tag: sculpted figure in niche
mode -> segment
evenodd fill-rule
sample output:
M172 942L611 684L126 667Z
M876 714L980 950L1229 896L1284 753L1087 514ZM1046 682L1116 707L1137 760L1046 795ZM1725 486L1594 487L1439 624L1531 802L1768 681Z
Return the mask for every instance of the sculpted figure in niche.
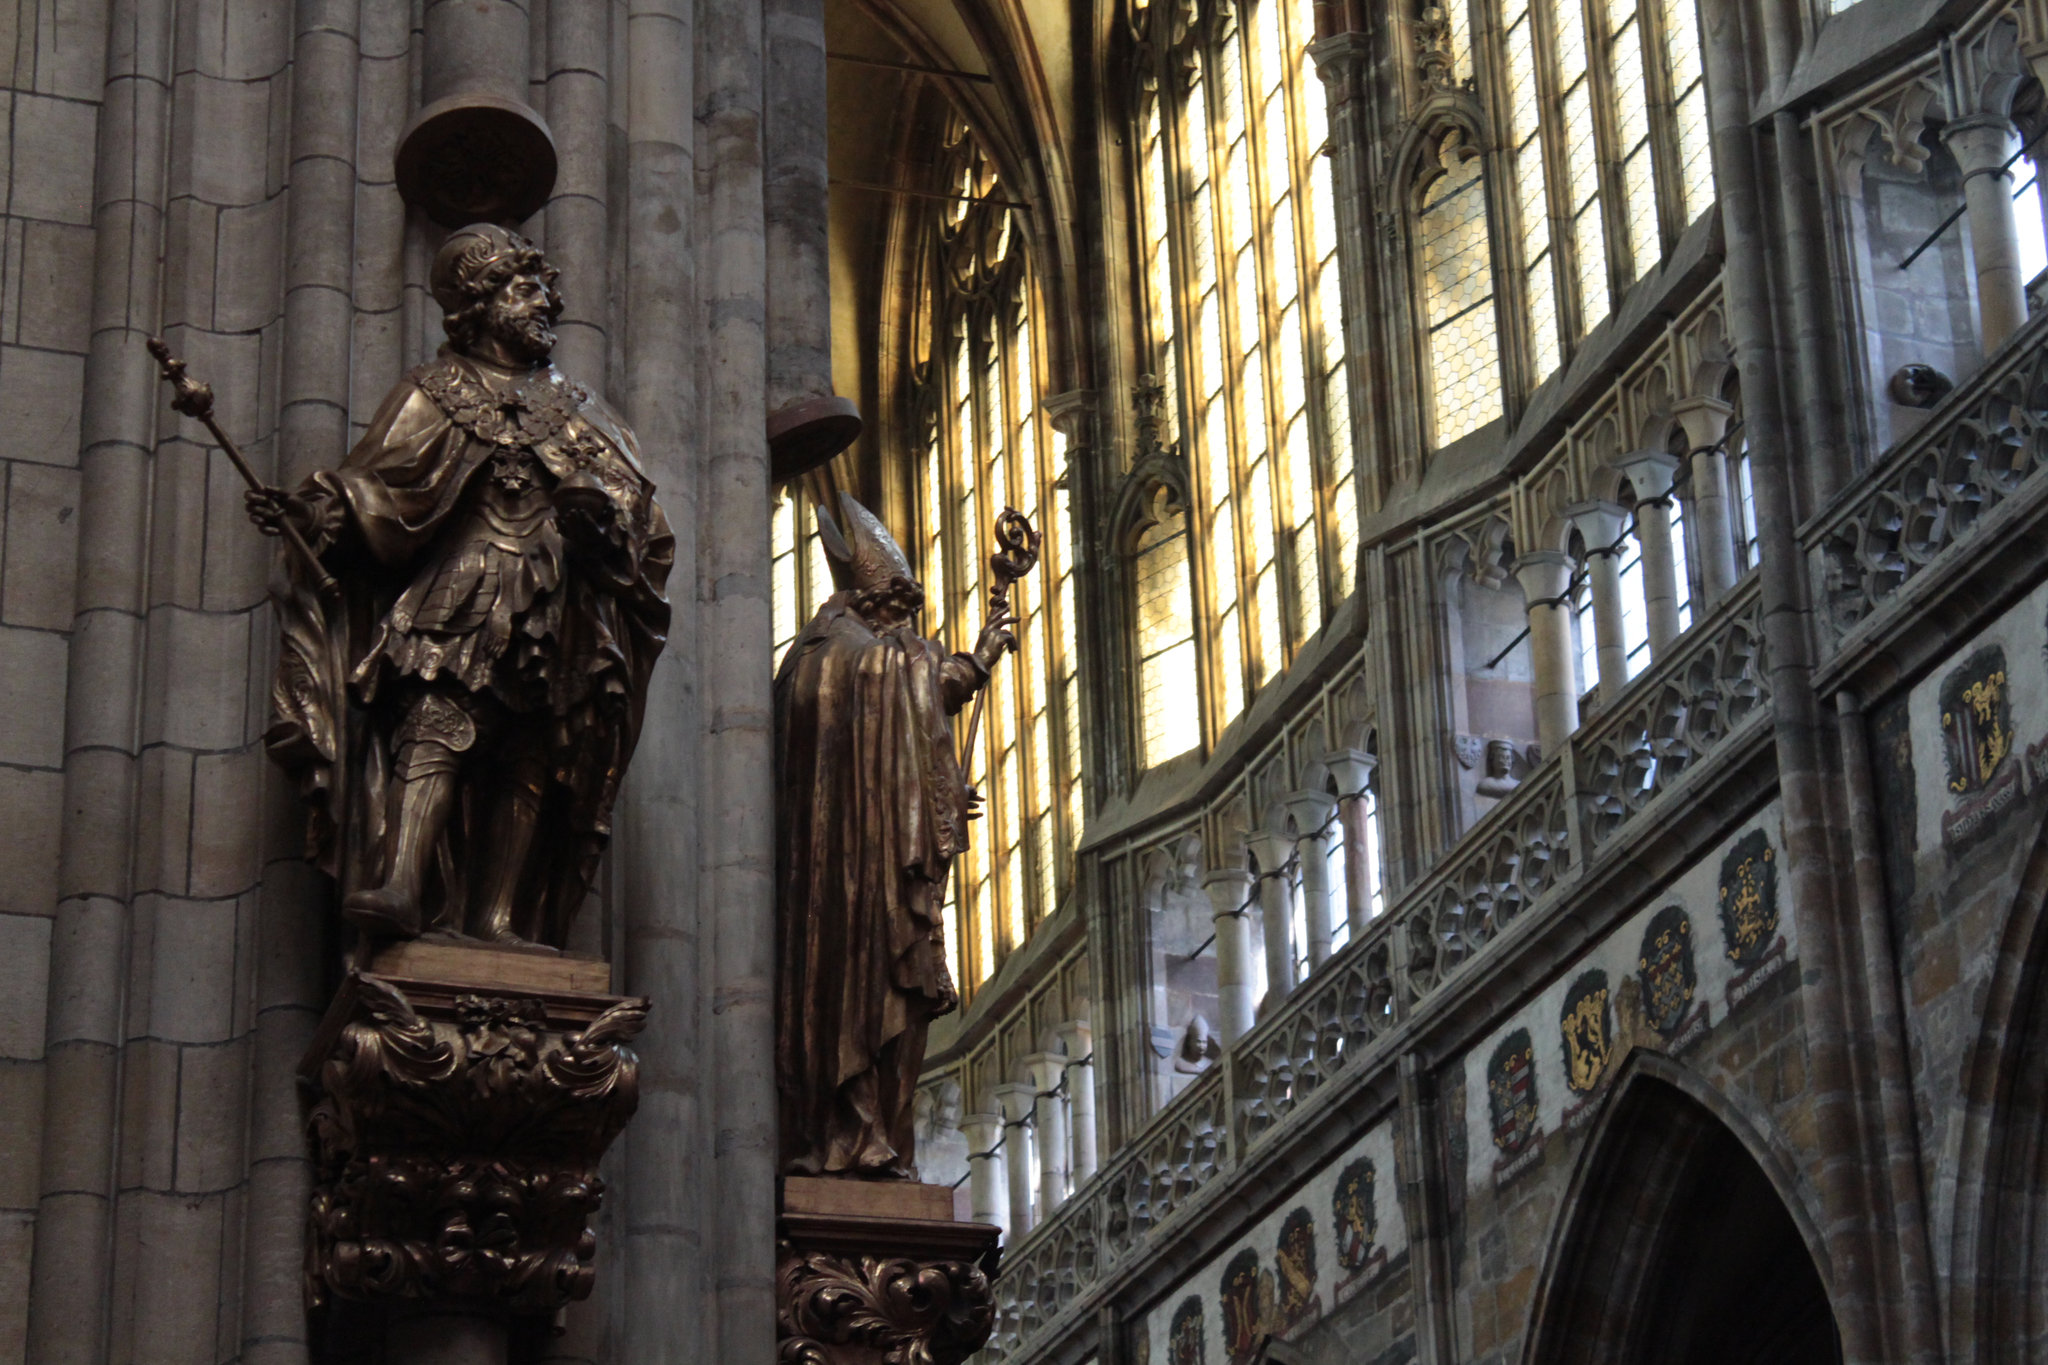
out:
M775 679L779 954L777 1067L782 1165L787 1174L915 1179L914 1097L930 1021L958 1004L946 959L940 911L951 861L965 849L972 802L947 720L987 684L994 663L1013 642L1007 608L995 610L971 653L951 653L914 629L925 596L895 541L866 508L842 493L836 517L819 509L820 531L837 590L790 646Z
M550 365L561 301L543 254L520 236L486 223L451 234L431 265L431 290L446 314L447 346L395 386L340 467L316 472L295 490L260 489L247 495L249 516L273 536L290 521L334 579L325 592L301 557L287 555L278 599L282 640L267 744L309 803L309 856L340 881L344 915L366 933L390 939L444 931L505 944L563 945L608 839L611 807L639 733L648 679L666 637L673 540L627 426L603 403Z
M1520 757L1510 739L1496 737L1487 740L1485 746L1486 765L1484 774L1475 785L1476 794L1483 797L1502 798L1510 794L1520 785L1521 775L1516 772Z

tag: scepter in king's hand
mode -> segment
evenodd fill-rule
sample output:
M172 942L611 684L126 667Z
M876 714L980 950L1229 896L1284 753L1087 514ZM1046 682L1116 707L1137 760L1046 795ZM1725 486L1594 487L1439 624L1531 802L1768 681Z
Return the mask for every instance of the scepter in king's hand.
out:
M252 491L267 495L275 492L259 479L233 441L222 431L213 414L213 392L211 386L188 376L185 362L174 357L161 337L148 337L145 346L159 364L162 378L174 389L172 409L202 423ZM280 518L278 524L282 534L304 562L320 595L327 598L338 591L338 585L289 518Z
M990 618L999 620L1009 612L1009 596L1012 585L1031 571L1038 563L1041 535L1021 512L1007 505L995 520L994 536L999 548L988 560L992 580L989 594ZM986 687L977 693L961 751L964 758L963 769L971 769L973 749L986 697ZM1012 637L1005 650L1014 650L1018 647Z

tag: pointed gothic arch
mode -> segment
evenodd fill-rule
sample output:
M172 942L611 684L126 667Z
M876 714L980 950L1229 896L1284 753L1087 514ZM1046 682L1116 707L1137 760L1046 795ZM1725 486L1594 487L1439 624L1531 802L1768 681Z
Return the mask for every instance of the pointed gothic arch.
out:
M1964 1061L1958 1087L1964 1105L1953 1164L1956 1174L1951 1255L1953 1298L1948 1316L1953 1360L1990 1363L2036 1360L2048 1331L2048 1295L2041 1288L2048 1259L2048 1078L2038 1061L2048 1044L2048 820L2036 830L2001 937L1975 1045Z
M1662 1054L1639 1051L1629 1057L1584 1148L1554 1228L1524 1341L1523 1365L1810 1365L1840 1359L1820 1236L1786 1167L1720 1093Z

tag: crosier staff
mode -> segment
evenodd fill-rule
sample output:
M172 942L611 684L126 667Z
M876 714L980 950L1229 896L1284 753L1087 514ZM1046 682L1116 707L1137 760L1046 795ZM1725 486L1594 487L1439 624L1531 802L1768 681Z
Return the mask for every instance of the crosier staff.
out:
M232 440L222 431L213 414L213 392L210 386L187 375L185 362L173 356L165 341L157 337L148 337L145 346L158 363L163 380L174 388L173 410L202 422L253 493L270 496L277 492L262 483ZM305 564L319 594L325 599L338 594L338 585L289 518L279 518L279 530Z
M988 560L992 580L989 592L990 620L1003 621L1014 619L1009 602L1011 586L1034 569L1038 561L1041 535L1021 512L1007 505L995 520L994 536L1000 548ZM964 757L963 776L970 775L973 751L987 692L985 686L976 695L961 751ZM1018 645L1013 635L1004 646L1004 652L1016 651Z
M1007 505L997 518L993 534L1000 549L990 555L991 586L989 591L990 625L1007 625L1013 618L1009 601L1012 584L1027 575L1038 563L1041 535L1021 512ZM961 751L961 776L968 789L969 819L977 818L973 808L978 799L971 781L973 749L987 693L986 685L976 693ZM937 885L933 903L942 907L947 902L952 865L950 861ZM1013 634L1006 641L1001 652L1012 652L1019 647ZM957 1004L957 988L948 982L948 988Z

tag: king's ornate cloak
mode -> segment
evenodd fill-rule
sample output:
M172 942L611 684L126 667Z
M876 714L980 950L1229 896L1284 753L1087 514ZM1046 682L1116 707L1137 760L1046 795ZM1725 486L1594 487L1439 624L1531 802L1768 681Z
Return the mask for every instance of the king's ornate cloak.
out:
M566 931L608 839L610 810L640 729L648 677L662 648L670 615L664 591L675 547L629 430L606 405L546 366L516 373L446 349L395 386L340 467L312 474L295 492L312 514L308 539L341 587L324 599L295 557L282 556L273 586L283 635L266 743L310 803L307 856L341 883L342 895L376 884L400 709L383 701L401 680L489 695L492 708L547 728L548 786L530 871L552 940ZM440 863L445 904L461 905L464 850L480 843L486 803L465 800L450 818ZM550 497L573 480L587 505L604 505L611 531L602 547L568 545ZM452 705L429 710L451 733L431 736L462 749L469 718Z

